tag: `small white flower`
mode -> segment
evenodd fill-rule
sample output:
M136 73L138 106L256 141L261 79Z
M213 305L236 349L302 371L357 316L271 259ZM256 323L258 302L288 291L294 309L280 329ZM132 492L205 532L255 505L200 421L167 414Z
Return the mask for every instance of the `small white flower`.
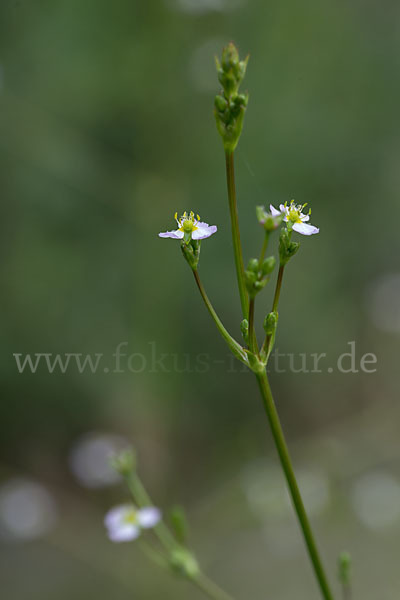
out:
M316 227L306 223L310 218L311 210L308 215L302 212L306 205L296 205L293 199L288 207L287 203L281 204L278 211L273 205L270 205L270 209L272 216L284 215L283 220L291 224L291 228L298 233L305 235L310 235L319 233L319 229Z
M114 507L105 515L104 523L107 529L108 536L111 541L118 542L130 541L136 539L140 534L142 529L146 529L154 527L161 520L161 514L160 510L154 507L144 507L137 510L133 504L126 504Z
M217 231L217 225L210 226L206 223L201 221L198 214L196 219L193 211L188 215L185 211L179 219L176 212L174 217L178 225L178 229L176 230L163 232L159 233L159 237L165 238L182 239L184 238L190 241L190 239L197 240L201 240L209 237Z

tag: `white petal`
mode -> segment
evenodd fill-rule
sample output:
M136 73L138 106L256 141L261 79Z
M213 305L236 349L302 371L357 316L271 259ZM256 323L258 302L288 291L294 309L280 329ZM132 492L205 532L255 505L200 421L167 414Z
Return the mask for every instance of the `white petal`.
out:
M203 226L197 225L198 229L192 232L192 239L197 240L199 240L207 238L214 234L217 230L217 226L209 226L205 224L200 224Z
M143 529L154 527L161 519L161 514L160 510L154 507L145 507L140 509L137 514L138 520L140 527L145 528Z
M308 215L301 213L300 215L300 219L304 222L309 221L310 218L309 215Z
M280 209L281 213L288 215L289 211L288 207L283 204L280 204Z
M165 238L182 239L184 236L184 232L179 230L172 231L162 232L158 234L160 238Z
M130 504L126 504L122 505L118 505L107 512L104 519L104 523L107 528L112 528L116 526L120 523L124 521L125 517L133 511L135 510L134 506Z
M116 542L124 542L136 539L140 534L140 529L138 526L131 524L126 524L121 526L108 530L108 535L110 540Z
M281 211L277 210L271 203L270 206L270 210L271 214L273 217L277 216L281 214Z
M303 223L295 223L293 226L293 230L294 230L299 233L305 235L310 235L319 233L319 229L316 227Z

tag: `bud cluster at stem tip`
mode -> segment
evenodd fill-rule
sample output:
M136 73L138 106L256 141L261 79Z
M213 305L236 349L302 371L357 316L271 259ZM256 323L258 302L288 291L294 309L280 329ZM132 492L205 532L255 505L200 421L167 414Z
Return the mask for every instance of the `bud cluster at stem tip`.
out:
M261 291L269 280L271 274L275 266L275 256L270 256L260 263L258 259L254 258L250 260L244 274L246 286L250 298L254 298L257 293Z
M239 60L238 50L231 41L222 51L221 63L216 57L216 64L219 82L222 86L222 92L215 97L215 107L214 111L216 120L217 128L223 140L224 146L226 152L233 152L238 142L242 129L244 116L248 101L248 93L239 94L239 86L244 77L249 56L244 60Z

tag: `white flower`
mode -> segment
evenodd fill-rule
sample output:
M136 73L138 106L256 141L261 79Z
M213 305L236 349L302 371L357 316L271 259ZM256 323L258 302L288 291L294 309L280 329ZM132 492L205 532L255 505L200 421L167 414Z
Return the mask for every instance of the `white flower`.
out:
M161 514L160 510L154 507L145 507L137 510L133 504L126 504L113 507L106 515L104 521L110 540L116 542L122 542L136 539L140 534L142 529L146 529L154 527L161 520Z
M179 220L175 212L175 219L178 225L178 229L176 230L163 232L159 233L159 237L166 238L181 239L185 238L185 240L190 241L190 239L197 240L201 240L209 237L217 231L217 225L209 226L206 222L201 222L199 214L196 220L194 213L192 212L188 215L185 211Z
M310 210L308 215L302 212L306 205L296 205L293 199L288 207L287 203L279 205L280 210L278 210L272 205L270 205L270 209L272 216L284 215L283 220L291 224L291 228L298 233L305 235L310 235L319 233L319 229L316 227L306 223L310 218Z

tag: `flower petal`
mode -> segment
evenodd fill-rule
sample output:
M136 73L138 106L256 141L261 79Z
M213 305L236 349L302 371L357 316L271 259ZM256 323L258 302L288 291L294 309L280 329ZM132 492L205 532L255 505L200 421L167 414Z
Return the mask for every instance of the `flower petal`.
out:
M271 203L270 206L270 210L271 214L273 217L277 216L281 214L281 211L277 210Z
M125 524L118 527L108 530L108 535L110 540L114 542L124 542L136 539L140 534L140 529L137 525L131 524Z
M318 228L311 225L309 225L305 223L296 223L294 224L293 225L293 230L303 235L310 235L319 233L319 229Z
M192 233L192 239L197 240L199 240L207 238L214 234L217 230L217 226L213 225L214 226L208 226L207 224L203 223L202 224L198 223L197 225L197 229Z
M116 526L120 523L123 522L125 517L135 509L132 504L126 504L120 505L114 507L107 512L104 519L104 523L107 528L112 528Z
M138 520L140 527L144 529L154 527L161 519L161 512L158 508L154 507L145 507L140 509L137 514Z
M309 221L310 218L309 215L308 215L301 213L300 216L301 221L303 221L304 222Z
M286 216L289 212L289 211L288 207L283 204L280 204L280 210L282 214L286 214Z
M184 236L184 232L179 230L172 231L162 232L158 234L160 238L165 238L182 239Z

